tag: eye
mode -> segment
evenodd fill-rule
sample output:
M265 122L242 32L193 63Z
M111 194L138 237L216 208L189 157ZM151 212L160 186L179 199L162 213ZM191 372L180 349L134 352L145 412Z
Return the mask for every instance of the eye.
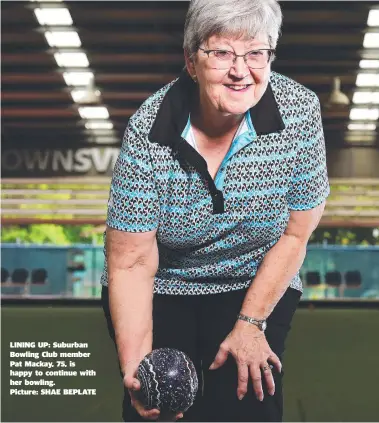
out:
M225 50L215 50L214 53L215 57L219 59L230 59L232 57L233 53L229 51Z
M261 50L253 50L248 53L248 57L252 57L250 58L262 56L265 53Z

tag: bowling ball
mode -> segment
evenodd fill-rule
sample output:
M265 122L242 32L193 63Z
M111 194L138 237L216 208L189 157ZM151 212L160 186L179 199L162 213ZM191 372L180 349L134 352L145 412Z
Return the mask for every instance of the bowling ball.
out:
M198 388L198 380L195 368L189 357L181 351L171 348L162 348L154 350L150 353L146 355L139 365L137 372L137 377L141 385L141 389L136 392L137 399L143 404L146 409L151 409L155 408L160 410L160 420L164 416L173 416L181 412L187 411L192 405L195 399Z

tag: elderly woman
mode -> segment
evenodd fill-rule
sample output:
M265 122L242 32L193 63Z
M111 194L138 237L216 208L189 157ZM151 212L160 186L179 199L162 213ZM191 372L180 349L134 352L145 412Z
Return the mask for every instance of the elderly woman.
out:
M282 421L282 361L286 338L303 289L298 272L303 262L309 237L319 222L329 190L325 160L325 150L319 103L314 93L294 81L271 70L281 24L281 10L276 0L192 0L187 14L184 38L185 69L179 77L148 98L129 121L111 183L106 232L106 266L102 277L103 303L111 334L116 344L125 387L123 417L125 421L159 419L159 410L144 410L134 394L141 387L135 376L139 361L154 348L175 347L189 355L196 367L200 381L198 397L187 413L175 416L190 421Z

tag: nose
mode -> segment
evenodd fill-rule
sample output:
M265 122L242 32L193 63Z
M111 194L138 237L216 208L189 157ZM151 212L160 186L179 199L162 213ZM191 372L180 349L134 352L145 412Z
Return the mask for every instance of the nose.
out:
M249 72L248 71L249 69L245 62L244 58L242 57L236 57L233 65L230 69L230 73L237 78L243 79Z

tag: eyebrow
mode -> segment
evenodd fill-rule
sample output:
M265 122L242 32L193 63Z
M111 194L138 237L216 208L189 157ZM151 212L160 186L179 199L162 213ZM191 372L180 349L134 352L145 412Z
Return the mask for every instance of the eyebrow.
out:
M234 51L234 50L231 46L223 47L218 46L216 47L210 47L207 49L212 50L227 50ZM246 53L247 52L255 50L264 49L269 49L269 47L261 46L253 46L255 47L250 47L246 49Z
M230 50L234 51L233 47L231 46L223 47L225 46L221 47L218 45L215 47L208 47L209 50L226 50L230 49ZM249 47L245 50L248 52L254 50L262 49L266 48L270 48L271 47L261 46L256 46L252 47Z

